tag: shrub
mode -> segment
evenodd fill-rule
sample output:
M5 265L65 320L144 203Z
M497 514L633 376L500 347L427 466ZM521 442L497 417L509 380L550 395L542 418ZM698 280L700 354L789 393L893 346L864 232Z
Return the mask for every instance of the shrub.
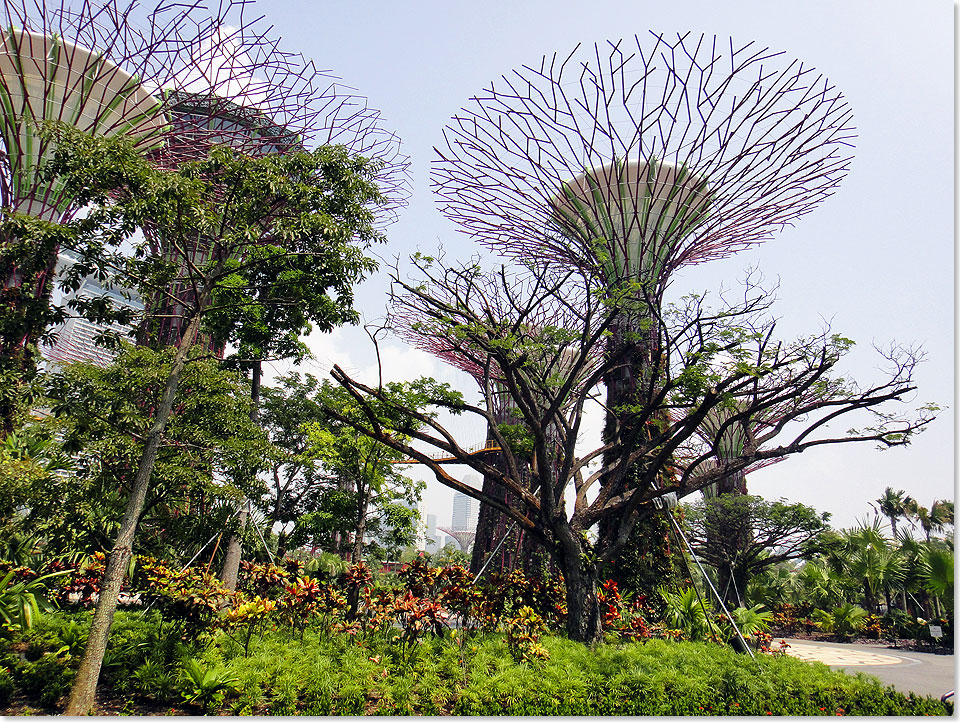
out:
M12 695L14 688L14 681L10 669L0 665L0 705L3 705L7 703Z
M233 690L239 681L223 669L209 669L196 659L185 659L181 667L181 680L182 684L181 695L186 702L199 704L205 707L215 707L222 703L224 696L224 692Z
M65 649L57 652L47 653L35 661L22 664L16 671L17 684L23 693L44 707L54 707L62 696L69 692L79 660L73 657Z
M141 597L143 603L158 610L164 620L183 627L185 637L195 637L209 628L230 594L214 576L192 568L174 570L164 563L145 557L141 557L141 568L145 581Z
M834 633L838 639L843 639L862 628L868 615L864 608L846 602L828 611L815 610L814 615L818 624L824 631Z
M680 592L672 592L663 587L658 588L658 592L665 602L664 623L672 630L680 630L689 640L699 640L706 639L711 633L708 616L713 611L708 599L701 600L695 587L691 586Z
M61 576L66 572L57 572L34 578L22 578L14 568L0 575L0 636L10 636L16 631L29 629L42 611L52 611L53 603L47 599L47 584L54 578Z
M505 619L506 635L508 647L514 660L518 662L535 662L549 659L549 653L539 642L541 633L545 630L544 620L529 607L525 606L516 611L515 616Z
M143 697L161 702L166 701L177 687L175 676L159 662L152 659L148 659L132 673L130 683L134 691Z

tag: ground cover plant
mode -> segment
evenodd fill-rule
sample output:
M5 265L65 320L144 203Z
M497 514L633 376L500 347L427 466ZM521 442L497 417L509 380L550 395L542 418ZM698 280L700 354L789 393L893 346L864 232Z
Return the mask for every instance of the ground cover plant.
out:
M282 565L244 563L236 592L229 592L203 569L173 569L156 559L140 558L126 591L135 602L120 612L107 652L97 709L98 713L278 715L362 714L489 715L668 715L949 714L953 707L934 699L904 696L863 675L853 677L779 654L764 654L766 617L752 609L738 612L742 623L752 611L751 636L759 651L754 659L735 653L725 641L731 631L711 609L713 634L681 629L684 620L655 619L645 599L621 593L611 581L603 586L605 642L591 648L563 637L565 598L560 580L527 579L520 571L477 585L463 567L435 568L418 559L395 574L380 576L358 564L339 576L307 577L300 562L288 560ZM38 614L30 627L6 623L0 649L0 714L61 713L92 621L89 600L75 593L62 610ZM78 580L95 589L103 561L97 560L49 583L53 592L71 588ZM699 635L716 641L689 641Z

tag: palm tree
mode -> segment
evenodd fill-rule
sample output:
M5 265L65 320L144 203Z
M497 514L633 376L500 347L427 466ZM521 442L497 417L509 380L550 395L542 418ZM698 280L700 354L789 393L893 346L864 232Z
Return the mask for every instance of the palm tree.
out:
M883 592L888 610L891 605L891 591L899 587L905 578L906 570L903 558L894 550L884 547L869 545L852 551L849 561L849 571L852 576L862 581L865 605L869 612L876 612L878 594Z
M916 519L925 533L926 540L930 542L931 532L942 532L947 525L953 525L954 507L953 502L942 500L935 500L930 510L913 501L907 513L909 518Z
M954 584L954 558L952 550L932 547L927 547L921 556L919 574L925 588L933 596L937 617L941 615L941 599L947 600L948 608L953 608Z
M954 506L953 502L942 500L938 500L933 503L930 512L931 526L939 532L944 532L947 525L953 525L954 521Z
M878 508L881 514L890 520L892 535L895 540L897 536L897 519L906 517L915 502L910 496L906 496L903 490L894 491L891 487L886 487L883 496L876 500L878 504Z
M844 596L845 579L833 570L828 564L821 560L812 560L804 564L795 577L794 582L798 598L812 603L821 608L831 607L841 602Z

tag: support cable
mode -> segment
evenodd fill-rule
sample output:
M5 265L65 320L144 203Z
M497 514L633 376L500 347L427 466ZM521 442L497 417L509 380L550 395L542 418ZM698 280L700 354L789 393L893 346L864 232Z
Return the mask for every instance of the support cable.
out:
M478 572L471 584L472 587L479 579L490 563L494 558L501 547L510 534L517 527L517 523L515 520L510 528L505 533Z
M752 659L756 659L750 647L716 589L713 585L694 552L689 542L680 529L679 525L668 508L667 515L672 523L672 527L677 535L683 540L689 553L698 567L705 581L714 594L722 610L729 620L748 653Z
M671 493L673 503L672 506L668 500L660 498L655 499L655 504L665 512L672 525L672 528L677 536L682 539L690 555L698 567L704 580L714 594L721 608L733 627L751 658L756 659L750 647L716 589L712 583L672 513L672 509L676 504L676 495ZM655 484L655 489L659 490L658 485Z
M258 524L255 523L252 516L252 503L247 499L247 506L248 518L263 545L271 564L275 564L275 559L270 550L263 536L260 531Z

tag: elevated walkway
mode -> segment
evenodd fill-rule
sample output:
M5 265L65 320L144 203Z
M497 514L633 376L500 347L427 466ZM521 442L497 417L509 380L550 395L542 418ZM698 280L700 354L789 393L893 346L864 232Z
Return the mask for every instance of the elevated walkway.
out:
M486 442L469 447L465 451L468 456L478 456L484 454L501 451L501 448L495 440L487 440ZM440 451L427 455L431 460L441 464L446 463L461 463L458 458L444 451ZM396 460L390 462L394 464L416 464L421 463L419 460L411 458Z

